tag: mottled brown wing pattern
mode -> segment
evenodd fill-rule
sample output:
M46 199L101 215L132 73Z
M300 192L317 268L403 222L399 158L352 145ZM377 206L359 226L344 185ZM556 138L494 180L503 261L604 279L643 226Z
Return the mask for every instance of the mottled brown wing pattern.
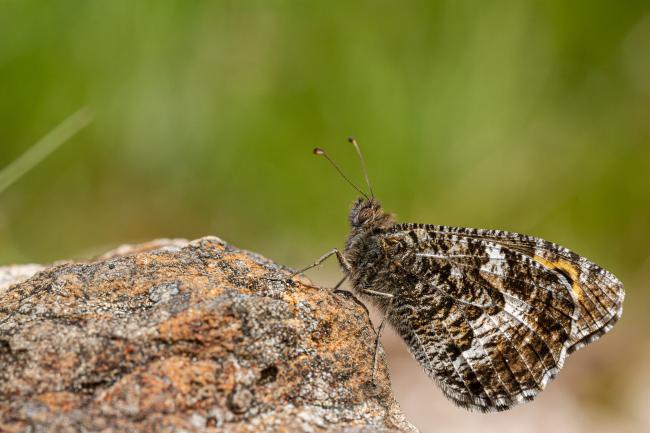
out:
M381 235L387 261L397 285L388 317L425 370L440 386L446 395L461 406L485 411L506 409L517 403L534 398L559 371L568 353L607 332L622 313L623 288L620 282L611 274L572 252L543 240L513 233L417 224L399 224Z
M563 247L543 239L511 232L439 226L426 224L427 230L440 235L459 234L463 236L490 241L517 251L532 258L545 267L563 275L570 284L576 299L577 313L576 333L573 337L572 345L568 349L569 353L597 339L611 329L621 316L624 293L623 284L611 273L583 257Z

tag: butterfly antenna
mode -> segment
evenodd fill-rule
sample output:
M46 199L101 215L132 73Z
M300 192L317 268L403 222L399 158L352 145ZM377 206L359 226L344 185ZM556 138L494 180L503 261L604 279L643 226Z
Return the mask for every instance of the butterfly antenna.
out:
M367 199L370 198L352 182L339 168L334 162L327 154L324 149L316 147L313 151L314 154L324 156L329 162L338 172L353 188Z
M367 185L372 198L374 198L374 193L370 183L369 178L364 160L358 144L355 138L353 137L348 137L348 141L354 146L360 161L366 182Z

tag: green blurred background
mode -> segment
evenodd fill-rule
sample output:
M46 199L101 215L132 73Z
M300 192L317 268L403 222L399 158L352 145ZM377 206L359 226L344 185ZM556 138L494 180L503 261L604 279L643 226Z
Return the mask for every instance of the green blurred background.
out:
M569 247L613 271L626 283L628 298L617 350L628 350L629 360L637 359L635 339L644 337L650 323L646 314L650 256L650 1L561 1L410 1L314 2L280 1L155 2L19 1L0 0L0 167L7 166L70 114L87 105L95 112L95 121L0 195L0 264L89 257L115 246L163 237L197 238L209 233L297 268L342 242L347 232L346 214L355 194L324 161L313 157L310 149L321 145L360 184L362 177L354 152L344 139L351 134L359 139L377 195L400 220L512 230L537 235ZM613 363L608 381L589 395L618 418L634 417L605 395L623 362ZM329 265L320 281L336 281L335 266Z

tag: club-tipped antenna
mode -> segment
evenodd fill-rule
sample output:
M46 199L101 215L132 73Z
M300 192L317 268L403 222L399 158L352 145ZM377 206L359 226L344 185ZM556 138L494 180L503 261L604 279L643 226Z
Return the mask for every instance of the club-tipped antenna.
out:
M371 197L374 198L374 193L370 183L369 178L364 160L358 144L354 137L348 137L348 141L353 145L358 155L363 172Z
M359 188L347 177L327 154L324 149L316 147L313 151L314 154L324 156L329 162L338 172L353 188L367 199L369 199L366 193L365 193Z

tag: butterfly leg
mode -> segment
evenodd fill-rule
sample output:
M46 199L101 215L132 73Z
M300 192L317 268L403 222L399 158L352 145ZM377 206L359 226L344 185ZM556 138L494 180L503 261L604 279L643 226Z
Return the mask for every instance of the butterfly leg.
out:
M290 279L308 270L318 266L328 258L333 255L337 255L336 256L339 262L346 270L350 270L351 266L350 265L342 254L338 249L335 248L330 251L326 253L313 263L312 264L293 273L290 277Z
M361 291L364 293L377 296L385 297L391 299L395 296L394 295L389 293L381 292L369 289L362 289Z
M346 274L332 289L332 291L339 291L339 287L345 282L348 277Z
M283 281L288 282L298 275L303 273L308 270L318 266L328 258L335 254L339 262L342 267L349 271L351 270L351 266L347 260L343 255L338 249L334 248L326 253L313 263L312 264L290 274L289 278L283 279L271 277L265 278L273 281ZM340 287L347 278L347 275L341 280L339 281L333 289L335 292Z
M385 315L381 322L377 331L375 343L372 372L372 384L375 385L375 379L378 360L378 352L380 341L380 337L383 330L385 326L386 320L387 315Z

